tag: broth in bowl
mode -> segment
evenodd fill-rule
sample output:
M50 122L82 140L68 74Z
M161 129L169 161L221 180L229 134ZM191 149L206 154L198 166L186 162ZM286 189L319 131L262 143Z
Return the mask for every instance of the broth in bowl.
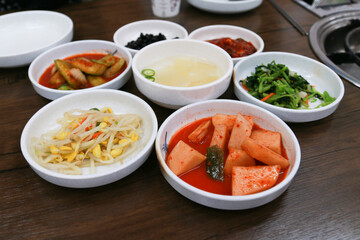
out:
M194 56L170 56L155 62L147 67L149 68L143 70L142 73L145 77L154 82L165 85L169 86L182 87L189 87L198 86L210 83L220 78L224 73L216 64L206 59Z

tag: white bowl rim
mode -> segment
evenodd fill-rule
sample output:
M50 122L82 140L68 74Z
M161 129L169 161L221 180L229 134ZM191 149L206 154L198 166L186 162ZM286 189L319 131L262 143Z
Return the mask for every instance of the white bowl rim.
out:
M190 4L202 10L208 11L213 13L228 14L242 13L243 12L249 11L259 6L263 1L264 0L247 0L235 1L223 0L225 1L217 0L187 0Z
M24 157L31 167L40 172L52 177L69 180L80 180L97 179L112 174L129 166L137 162L132 159L108 171L98 173L82 175L69 175L56 172L45 168L35 161L28 151L25 136L27 132L30 125L35 121L37 116L59 102L65 102L70 98L76 98L78 95L102 93L114 93L131 98L135 101L139 102L147 109L150 114L154 124L151 136L149 140L141 150L135 155L142 156L152 147L156 137L158 126L157 118L153 110L148 103L139 97L133 94L124 91L112 89L99 89L85 92L79 92L74 94L70 94L60 98L56 99L49 103L44 106L40 109L29 119L24 128L21 135L20 144L21 150L24 156Z
M196 0L199 2L210 2L220 4L233 5L237 5L241 4L242 5L248 3L259 1L260 0L248 0L234 1L224 0L226 1L212 0Z
M202 196L210 199L223 200L229 202L245 201L259 199L266 196L272 192L276 192L281 189L287 185L292 181L296 174L300 166L301 158L301 152L299 143L294 133L288 125L282 120L274 114L269 111L265 109L250 103L235 100L225 99L214 99L195 103L187 105L179 109L174 112L164 121L160 127L156 138L155 145L156 152L161 152L160 139L160 135L163 131L166 124L179 113L187 111L187 109L200 105L208 104L210 106L215 102L221 102L225 103L235 102L252 108L256 108L261 111L265 112L281 123L290 134L294 141L296 156L291 172L287 174L285 178L280 183L269 189L258 193L247 195L238 196L226 195L217 194L205 191L195 187L187 183L173 173L167 165L164 158L158 160L158 161L170 178L175 181L187 190L195 193Z
M114 43L109 41L103 40L77 40L79 41L74 41L62 44L48 50L44 52L34 59L31 63L28 69L28 75L31 82L38 88L51 93L66 93L71 94L76 93L81 91L81 92L93 90L105 88L109 85L113 83L112 81L119 77L123 76L124 75L128 72L130 71L132 63L132 57L129 51L124 47L117 45ZM126 56L129 60L127 63L127 67L120 75L113 79L101 85L96 86L88 88L73 90L61 90L49 88L44 86L40 84L38 80L34 79L33 79L32 75L33 69L36 65L39 60L40 59L45 55L46 55L60 48L66 48L70 46L70 47L74 45L82 44L85 43L102 43L110 45L114 46L113 47L121 49L126 55ZM51 65L51 63L49 63L49 64L45 69ZM75 53L71 55L76 55ZM96 50L98 49L94 49L92 50Z
M49 47L58 42L60 42L70 34L73 30L74 25L72 19L66 15L62 13L54 11L44 10L25 10L27 11L23 11L5 14L0 16L0 18L11 17L18 15L26 15L41 14L56 15L64 18L64 22L65 21L69 24L69 28L67 32L60 38L54 42L48 44L44 46L42 46L36 49L32 49L24 52L11 54L9 55L1 55L1 52L0 54L0 58L4 58L11 57L20 56L28 54L45 49Z
M116 40L118 39L117 37L120 33L128 28L138 25L156 23L165 24L170 25L174 27L176 27L182 31L184 35L184 39L186 39L188 36L189 35L187 30L186 29L186 28L179 24L178 23L166 20L158 19L146 19L144 20L135 21L124 25L117 29L113 35L113 40L116 44L120 45L120 43ZM123 48L124 47L130 51L132 53L136 53L141 50L139 50L126 47L123 44ZM172 39L165 39L168 40L174 40Z
M274 51L272 52L263 52L255 55L251 55L246 59L237 63L234 67L234 73L233 80L236 88L238 88L242 93L247 95L256 101L256 103L263 107L276 111L285 111L289 113L301 114L306 113L310 114L316 112L316 113L323 112L327 111L340 103L344 95L345 90L344 85L341 79L334 71L324 64L309 57L293 53L287 52L280 52ZM340 91L339 95L334 102L325 106L320 107L315 109L293 109L285 108L273 105L262 101L252 96L239 84L239 80L234 78L236 78L236 71L241 65L247 63L245 62L253 58L258 57L260 58L265 55L272 55L283 56L285 55L305 59L326 69L332 74L337 81L340 87ZM255 70L255 65L254 68Z
M227 78L227 76L231 75L233 71L233 63L231 58L229 54L224 50L220 48L213 44L207 42L195 40L196 39L173 39L175 40L171 40L171 42L181 42L190 43L203 44L207 45L212 48L221 52L228 60L229 67L223 75L218 79L212 82L205 84L197 86L187 87L181 87L171 86L165 85L150 81L147 79L137 70L136 65L137 60L141 54L140 52L134 56L133 61L132 70L133 68L133 74L140 76L139 79L143 82L156 86L165 90L191 91L196 90L201 90L210 87L217 84ZM147 46L140 50L141 52L144 48L145 52L148 48L156 47L157 45L164 44L171 44L170 42L160 41Z
M192 38L194 34L195 34L202 31L210 29L222 28L223 29L234 29L242 31L250 34L260 42L260 48L254 53L250 55L241 57L231 58L234 60L241 60L259 53L263 52L265 43L264 42L262 38L255 32L249 29L239 26L223 24L217 24L213 25L209 25L198 28L194 30L189 34L188 39L194 39L195 41L195 38ZM231 3L237 1L226 1ZM243 0L240 2L246 1L248 0Z

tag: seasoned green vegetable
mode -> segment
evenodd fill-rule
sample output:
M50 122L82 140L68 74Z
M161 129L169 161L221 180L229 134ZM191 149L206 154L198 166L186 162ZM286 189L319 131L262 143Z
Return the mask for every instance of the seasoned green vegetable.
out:
M87 76L87 78L88 80L92 86L96 86L106 83L105 79L104 79L100 76L94 76L91 75Z
M65 61L64 60L56 59L54 62L57 69L61 75L72 88L78 88L80 87L80 83L73 77L70 71L71 70L71 66ZM63 88L59 88L60 90L64 90Z
M52 75L49 82L53 85L58 88L59 87L63 84L65 84L66 81L65 80L61 75L59 71L56 71L56 73Z
M209 177L210 176L213 180L223 181L224 177L223 168L224 170L224 154L221 148L220 148L216 145L207 148L206 163L206 171Z
M309 101L314 102L321 99L321 103L315 108L328 105L337 99L330 96L326 91L322 94L316 90L313 86L311 86L307 80L300 75L289 70L289 68L283 64L277 64L273 61L266 65L263 64L255 68L255 73L245 79L240 81L251 95L263 101L277 106L294 109L305 109L309 108Z
M71 88L68 84L64 83L66 84L63 84L57 89L62 90L73 90L73 88Z
M99 60L92 59L91 61L93 61L93 62L105 65L106 67L110 67L111 65L115 64L116 60L116 58L113 54L109 54L105 56Z
M120 58L118 61L105 71L104 76L105 78L109 78L111 77L118 72L119 72L124 65L125 64L125 60L124 58Z
M72 66L80 69L82 72L93 75L103 75L107 68L104 64L100 64L92 61L84 57L79 57L69 60Z

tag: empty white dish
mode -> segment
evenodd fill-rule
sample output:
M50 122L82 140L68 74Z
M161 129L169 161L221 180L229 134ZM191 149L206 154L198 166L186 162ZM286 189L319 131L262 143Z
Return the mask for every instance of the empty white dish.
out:
M0 16L0 67L14 67L23 66L29 64L41 53L55 46L71 41L73 34L73 22L69 17L61 13L50 11L23 11L21 12L12 13Z
M187 0L189 4L193 5L193 6L202 10L214 13L225 14L231 14L244 12L249 11L260 6L263 0L240 0L236 1L224 0Z

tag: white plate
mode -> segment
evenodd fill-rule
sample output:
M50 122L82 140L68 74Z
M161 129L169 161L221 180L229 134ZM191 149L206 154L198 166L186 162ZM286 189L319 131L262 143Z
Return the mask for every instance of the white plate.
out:
M71 41L73 34L73 21L67 16L58 12L48 11L23 11L0 16L0 67L14 67L23 66L31 63L32 60L44 51L57 45Z
M193 5L193 6L202 10L215 13L226 14L230 14L244 12L249 11L260 6L263 0L239 0L235 1L227 0L187 0L189 4Z
M86 188L104 185L118 180L130 174L138 168L145 162L152 150L157 132L158 126L156 115L150 106L142 99L132 94L117 90L103 89L101 90L93 90L71 94L53 101L46 105L37 112L34 115L27 123L22 133L20 143L22 152L25 158L34 171L41 177L54 184L67 187L80 188ZM118 163L96 167L96 173L90 174L84 167L83 175L66 175L44 168L33 159L30 147L31 139L51 130L59 129L60 125L56 123L57 119L63 116L64 112L74 109L89 109L94 107L100 108L105 107L110 107L115 114L132 113L140 115L142 119L143 131L140 141L142 148L140 148L125 159L123 164Z

